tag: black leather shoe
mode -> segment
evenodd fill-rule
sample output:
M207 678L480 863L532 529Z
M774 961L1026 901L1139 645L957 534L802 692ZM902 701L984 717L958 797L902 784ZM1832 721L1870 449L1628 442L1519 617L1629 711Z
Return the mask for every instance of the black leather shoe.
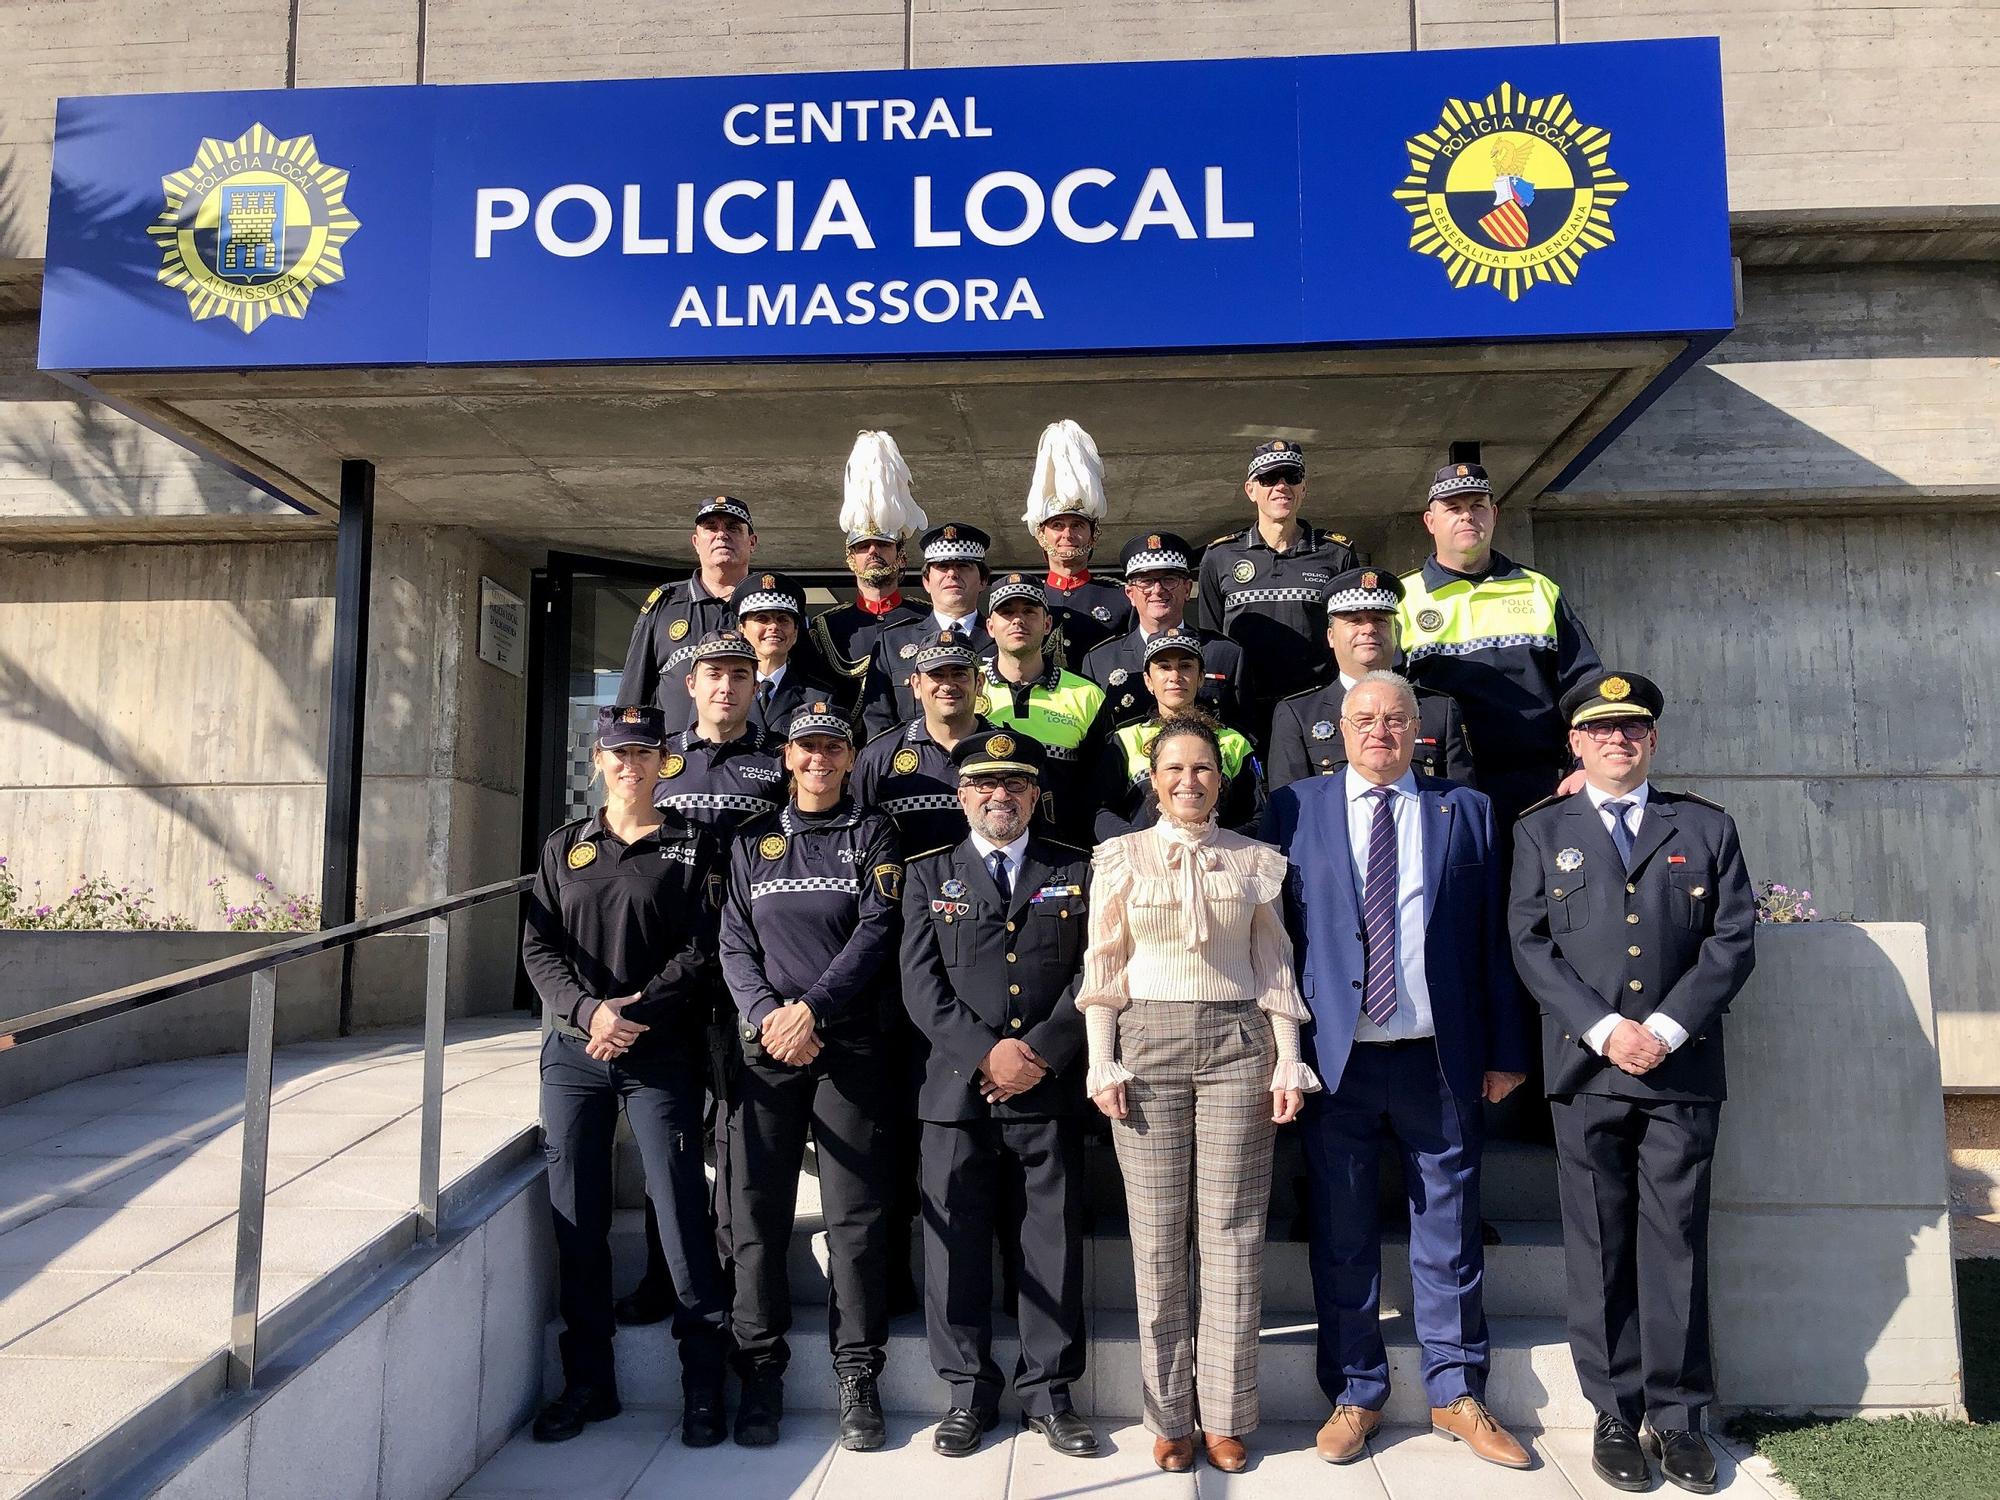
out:
M1709 1494L1717 1490L1717 1468L1713 1454L1702 1435L1688 1430L1659 1431L1647 1426L1642 1429L1640 1440L1644 1451L1659 1460L1664 1477L1676 1486L1694 1493Z
M946 1456L958 1457L969 1456L979 1449L982 1436L998 1425L998 1412L976 1410L971 1407L952 1407L936 1428L933 1443L934 1451Z
M723 1396L719 1386L685 1389L681 1428L682 1443L689 1448L704 1448L719 1445L727 1434Z
M778 1443L783 1409L783 1382L781 1374L754 1374L745 1377L734 1426L734 1441L741 1446L762 1447Z
M845 1375L840 1378L840 1446L850 1451L875 1451L886 1443L886 1429L875 1378L867 1375Z
M1071 1456L1092 1456L1099 1452L1099 1443L1094 1431L1074 1410L1064 1409L1045 1416L1023 1415L1023 1428L1041 1433L1055 1452Z
M1617 1416L1600 1413L1595 1423L1592 1451L1592 1466L1598 1476L1613 1487L1624 1491L1641 1492L1652 1488L1652 1479L1636 1434L1630 1425Z
M615 1322L627 1326L644 1326L656 1324L667 1319L673 1310L673 1300L670 1289L658 1286L648 1278L643 1280L630 1294L615 1301L613 1307Z
M538 1442L561 1442L577 1437L588 1423L608 1420L619 1415L622 1408L615 1390L584 1385L565 1386L562 1393L537 1415L533 1428L533 1439Z

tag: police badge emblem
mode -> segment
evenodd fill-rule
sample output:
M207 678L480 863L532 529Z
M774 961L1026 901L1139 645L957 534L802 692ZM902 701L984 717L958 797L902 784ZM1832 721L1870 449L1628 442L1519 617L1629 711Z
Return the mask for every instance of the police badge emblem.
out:
M770 834L761 839L758 848L759 855L768 860L776 860L784 854L786 847L786 839L780 834Z
M1612 676L1605 679L1600 686L1600 696L1609 701L1618 702L1628 698L1632 690L1628 680L1618 676Z
M666 758L659 773L659 778L663 780L670 779L681 774L685 766L684 757L679 754L670 754Z
M1557 869L1565 873L1569 873L1579 869L1585 860L1582 851L1573 847L1559 851L1555 859Z
M1333 736L1335 725L1330 721L1322 719L1314 723L1311 727L1312 736L1316 739L1323 740L1329 739Z
M915 643L905 643L899 650L899 656L906 660L914 658L917 654L918 648Z
M1246 583L1252 580L1255 574L1255 566L1250 560L1246 559L1236 563L1232 571L1232 575L1237 582Z
M898 775L906 775L915 771L920 763L919 753L913 749L904 749L896 753L892 761L892 770Z
M1135 705L1135 698L1133 694L1128 692L1122 695L1117 705L1121 709L1129 708Z
M667 632L669 639L675 641L680 641L688 634L690 626L687 618L678 618L670 623Z
M1015 748L1015 743L1012 738L1003 734L992 736L988 741L987 748L989 754L1003 758L1011 754Z
M1128 670L1121 667L1112 670L1108 676L1108 683L1112 686L1121 686L1128 680L1129 674Z
M1093 617L1101 623L1109 623L1111 619L1111 613L1108 607L1100 605L1092 608L1090 612Z
M872 879L879 894L886 900L895 901L900 899L903 867L895 864L883 864L875 867L872 872Z
M1415 622L1419 629L1426 631L1435 631L1443 625L1443 614L1435 608L1425 608L1416 615Z
M597 857L597 851L593 843L585 842L574 846L569 852L567 859L568 867L574 870L581 870L594 862Z
M942 896L952 900L962 899L967 893L967 888L963 881L954 878L945 880L939 887Z

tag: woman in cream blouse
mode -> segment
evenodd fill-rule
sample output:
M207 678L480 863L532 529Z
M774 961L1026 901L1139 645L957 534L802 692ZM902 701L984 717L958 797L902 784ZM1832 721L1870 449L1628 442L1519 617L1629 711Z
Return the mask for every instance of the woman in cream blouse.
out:
M1176 716L1166 723L1151 747L1151 775L1161 814L1158 824L1099 844L1093 862L1089 944L1078 1005L1085 1013L1089 1043L1088 1092L1109 1119L1125 1184L1137 1289L1146 1423L1155 1434L1154 1459L1163 1470L1191 1469L1197 1430L1212 1464L1233 1472L1247 1463L1241 1438L1258 1425L1257 1356L1264 1238L1275 1125L1291 1120L1319 1081L1300 1059L1299 1024L1309 1016L1296 987L1291 946L1277 909L1287 862L1274 848L1218 827L1213 816L1223 780L1216 731L1206 716ZM1190 1296L1189 1214L1199 1258L1199 1297Z

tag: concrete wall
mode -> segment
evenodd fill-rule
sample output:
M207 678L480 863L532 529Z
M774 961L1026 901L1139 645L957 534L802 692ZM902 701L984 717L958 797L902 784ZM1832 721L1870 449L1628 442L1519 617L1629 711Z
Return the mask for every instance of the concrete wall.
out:
M20 879L54 888L83 871L152 884L161 909L216 923L208 879L226 874L239 900L259 870L284 890L318 891L324 797L327 688L332 636L330 544L0 549L0 846ZM382 911L518 872L526 682L477 659L478 580L483 573L526 596L523 568L466 533L404 527L379 530L371 616L360 896L365 910ZM461 1005L487 1009L512 983L494 955L511 947L511 918L482 910L461 923L466 947L453 966Z
M1919 1410L1962 1416L1963 1390L1947 1214L1943 1113L1921 926L1882 924L1759 928L1757 971L1729 1016L1728 1093L1713 1176L1712 1315L1720 1400L1727 1405L1821 1412Z

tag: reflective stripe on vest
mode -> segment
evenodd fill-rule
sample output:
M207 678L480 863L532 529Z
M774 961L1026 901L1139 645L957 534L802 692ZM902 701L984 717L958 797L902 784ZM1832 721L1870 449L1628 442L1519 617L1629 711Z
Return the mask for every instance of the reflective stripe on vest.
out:
M1461 656L1520 647L1554 650L1557 645L1557 605L1560 587L1546 576L1524 568L1518 575L1473 581L1453 579L1434 594L1427 590L1421 569L1402 578L1405 593L1397 614L1402 647L1412 665L1434 656Z

